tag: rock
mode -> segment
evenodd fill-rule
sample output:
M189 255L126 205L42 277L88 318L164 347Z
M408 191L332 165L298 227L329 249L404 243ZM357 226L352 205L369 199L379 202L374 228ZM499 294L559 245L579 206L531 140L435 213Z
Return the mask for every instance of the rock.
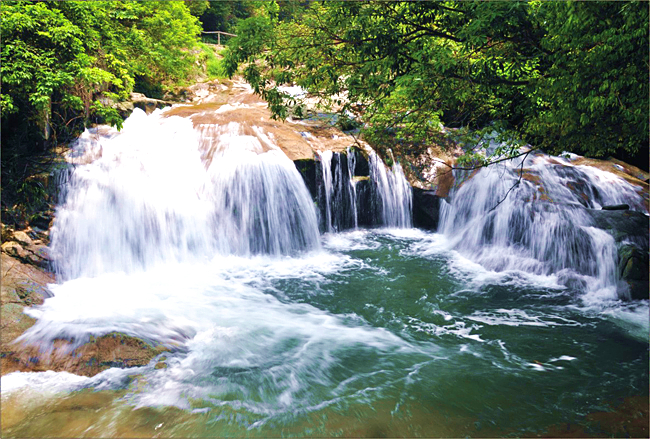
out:
M316 180L316 163L315 159L299 159L293 161L296 168L300 173L312 197L312 199L316 200L318 196L318 184Z
M137 93L133 92L135 93L131 93L131 100L134 107L139 108L146 112L148 114L159 108L163 108L169 106L173 104L173 102L150 98L141 93Z
M648 246L649 226L649 217L642 212L627 210L607 210L585 209L585 212L591 216L594 226L601 229L606 230L611 233L615 240L619 242L626 240L634 242L647 250Z
M27 253L18 242L10 241L2 244L1 248L3 252L11 256L22 259L27 256Z
M126 368L146 365L154 358L163 352L169 351L164 347L151 345L135 337L119 333L110 333L99 337L91 337L88 342L72 350L72 343L67 340L59 339L54 341L52 351L44 353L34 346L10 344L11 350L3 350L2 374L14 371L43 371L47 370L64 371L85 376L93 376L111 367ZM166 367L166 363L160 363Z
M29 223L31 227L39 229L44 231L48 230L51 226L53 219L53 212L47 212L45 213L40 213L32 217Z
M27 233L23 231L17 231L12 235L11 240L16 242L22 245L23 246L28 246L33 244L33 240L29 237Z
M626 286L631 299L640 300L649 299L649 287L648 264L649 260L647 251L643 251L633 244L625 244L620 247L618 254L619 258L618 270L620 279Z
M33 243L31 244L24 244L22 245L14 241L9 241L2 244L2 252L19 260L24 263L36 266L43 269L50 270L50 259L48 247L44 245L35 243L28 237L26 238ZM13 235L15 236L20 233L19 238L21 241L25 242L25 236L28 236L23 232L17 232Z
M439 222L439 214L441 199L440 197L436 195L436 191L413 188L413 225L416 227L429 230L437 230Z
M1 238L2 242L4 242L9 241L15 230L12 226L8 226L3 223L1 227Z
M610 233L618 244L618 275L622 285L619 291L619 297L624 300L635 299L648 299L649 293L648 271L649 231L649 217L641 212L626 210L604 210L586 209L585 211L591 216L594 226Z
M353 152L355 161L354 166L354 177L369 177L370 173L370 169L368 160L366 152L361 149L357 147L352 147L351 150Z
M630 208L628 204L620 204L616 205L602 206L602 210L629 210L629 208Z
M134 103L130 101L126 101L122 102L119 102L115 104L114 103L114 108L116 108L119 112L124 113L130 113L134 108Z
M356 186L357 208L357 217L359 226L373 226L376 220L375 211L373 207L372 194L372 182L368 179L357 181Z

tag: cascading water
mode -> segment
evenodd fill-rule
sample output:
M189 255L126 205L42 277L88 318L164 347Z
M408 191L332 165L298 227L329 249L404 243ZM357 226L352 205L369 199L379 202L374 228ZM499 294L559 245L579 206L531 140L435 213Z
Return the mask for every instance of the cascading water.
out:
M91 132L82 138L84 148L102 152L101 156L91 163L76 167L67 186L65 202L57 208L56 223L52 231L52 251L56 258L58 272L64 280L108 272L141 270L164 261L185 261L209 258L214 254L286 254L319 247L319 236L313 203L295 166L279 149L263 145L257 137L240 133L236 123L221 127L207 126L195 130L189 120L176 117L164 118L158 114L148 116L137 110L125 123L123 132L96 137L93 145Z
M411 188L404 176L400 163L395 162L389 172L381 160L375 153L371 153L369 157L371 188L373 199L376 204L378 216L382 224L391 227L411 227L412 223L411 215L412 207L412 197Z
M327 151L318 153L320 168L316 179L320 180L318 197L321 208L321 229L327 232L340 231L361 226L377 226L403 228L410 227L412 223L411 215L412 195L410 186L403 173L401 166L396 163L389 169L373 151L369 152L367 163L367 172L358 180L355 174L358 160L365 160L353 147L345 153Z
M340 231L357 227L358 223L357 217L356 194L352 178L354 174L349 165L350 152L347 154L335 153L331 151L317 152L320 165L319 173L322 183L319 187L319 201L323 206L322 213L323 231L328 232Z
M633 186L609 173L585 166L572 166L569 162L535 153L533 156L480 170L451 194L451 204L443 202L440 231L449 237L454 248L490 270L501 271L516 270L543 275L557 275L560 282L605 298L617 299L616 245L612 236L594 227L586 209L607 205L627 203L633 209L645 211L643 201Z
M73 158L76 162L52 231L53 252L62 282L50 286L54 296L24 312L39 320L18 339L48 352L62 340L94 349L91 338L117 332L169 349L141 367L119 368L109 361L104 371L90 378L63 372L16 372L2 377L2 428L6 437L285 437L458 437L549 436L551 425L592 427L585 414L609 409L608 402L624 398L632 408L648 407L648 304L608 302L607 307L592 311L556 282L561 276L594 285L607 296L614 273L602 263L614 259L612 236L590 226L584 210L597 204L625 202L640 210L631 188L590 169L547 169L551 160L540 156L526 161L526 178L502 200L517 176L516 162L504 168L481 171L457 190L443 217L444 235L410 228L411 191L398 164L389 169L372 152L367 162L357 152L320 154L320 164L308 163L314 177L307 183L320 211L323 235L319 237L317 212L297 169L259 128L235 124L193 126L191 120L136 111L126 122L122 133L101 127L85 133ZM590 194L585 200L565 184Z

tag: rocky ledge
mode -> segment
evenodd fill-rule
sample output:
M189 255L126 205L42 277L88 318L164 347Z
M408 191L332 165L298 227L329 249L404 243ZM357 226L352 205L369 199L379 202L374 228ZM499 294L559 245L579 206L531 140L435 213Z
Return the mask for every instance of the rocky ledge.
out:
M47 285L55 282L55 274L49 271L50 264L44 241L48 235L44 232L37 232L31 229L15 232L3 227L3 240L1 258L2 279L0 303L0 366L2 375L18 371L67 371L78 375L91 376L111 367L129 367L145 365L167 348L151 345L139 339L124 334L112 333L91 339L89 342L75 349L71 348L72 344L66 340L55 340L52 348L46 352L36 347L25 345L15 341L24 332L35 324L36 320L23 313L24 308L42 304L47 297L52 297ZM164 367L164 362L155 367Z

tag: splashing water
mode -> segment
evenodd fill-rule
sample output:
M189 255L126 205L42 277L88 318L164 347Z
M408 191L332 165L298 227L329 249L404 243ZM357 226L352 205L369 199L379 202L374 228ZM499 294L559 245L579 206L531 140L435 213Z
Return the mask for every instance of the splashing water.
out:
M507 163L480 170L451 194L451 203L443 203L440 230L451 239L453 247L474 261L491 270L500 271L516 270L539 275L556 275L562 283L592 293L592 298L617 299L617 255L616 243L611 235L594 227L587 209L599 208L605 205L628 203L632 209L646 211L642 198L632 185L609 173L585 166L573 166L568 162L542 155L535 155L524 159L514 159ZM521 181L519 173L523 169Z
M58 275L64 280L110 272L142 270L161 262L209 259L214 253L247 255L256 253L287 254L319 248L319 234L313 203L295 166L281 151L262 144L256 136L240 134L238 124L232 123L223 127L205 127L195 130L189 120L176 117L165 118L159 113L148 116L137 110L125 123L122 134L97 137L95 148L101 150L101 157L91 163L78 166L72 174L65 202L58 207L52 235L52 251L56 258Z
M602 262L615 258L613 237L590 225L583 202L564 189L574 178L559 183L565 171L550 171L541 190L534 177L524 180L499 204L515 178L516 163L497 172L482 171L459 187L444 212L441 235L410 229L411 192L398 163L388 169L376 155L370 153L368 179L355 179L357 154L320 153L320 169L329 211L326 232L359 226L364 213L373 212L375 224L392 228L320 234L315 206L295 166L263 131L234 124L193 126L189 120L136 111L125 123L123 132L96 130L85 133L74 155L80 164L72 171L64 202L58 207L51 241L62 283L51 286L54 296L25 312L39 320L20 339L47 351L60 338L80 346L92 337L118 331L170 349L145 366L128 369L110 368L89 379L65 373L15 373L2 377L3 412L10 408L21 421L3 417L3 434L21 437L53 435L206 437L215 436L497 436L541 434L550 424L583 422L585 413L601 410L605 400L648 394L647 303L611 305L604 313L585 312L557 281L566 272L609 299L615 273ZM577 174L599 192L599 203L636 202L627 185L611 191L598 172L577 168ZM538 158L525 163L533 176L548 171ZM342 217L340 205L347 203L351 207Z

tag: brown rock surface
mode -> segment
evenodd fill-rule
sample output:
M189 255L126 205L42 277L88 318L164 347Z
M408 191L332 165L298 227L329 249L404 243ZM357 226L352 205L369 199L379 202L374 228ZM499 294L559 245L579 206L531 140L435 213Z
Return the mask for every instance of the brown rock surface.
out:
M191 104L179 104L165 111L166 116L178 116L190 118L195 126L217 125L224 126L233 122L239 125L241 134L257 137L264 146L267 141L260 134L262 132L292 160L309 159L314 157L314 152L320 150L342 151L355 144L355 139L334 127L318 121L281 121L273 119L265 101L255 94L248 85L240 81L224 81L221 88L208 87L210 93L202 95ZM210 145L205 145L206 150L210 150Z
M57 339L49 352L44 352L33 346L28 346L14 341L37 321L23 313L24 307L42 304L45 298L51 296L46 285L55 282L54 274L45 271L29 263L25 263L3 251L1 255L2 278L0 308L0 366L2 375L17 371L43 371L47 370L66 371L80 375L91 376L111 367L132 367L146 364L157 355L168 349L150 345L139 339L124 334L112 333L92 339L87 343L73 350L69 341Z

